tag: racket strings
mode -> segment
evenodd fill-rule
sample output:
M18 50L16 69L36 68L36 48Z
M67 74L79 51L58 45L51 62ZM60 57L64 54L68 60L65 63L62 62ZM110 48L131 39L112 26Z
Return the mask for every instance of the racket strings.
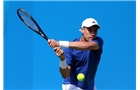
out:
M36 31L39 31L38 27L36 25L32 19L25 13L21 11L19 13L24 23L31 28Z

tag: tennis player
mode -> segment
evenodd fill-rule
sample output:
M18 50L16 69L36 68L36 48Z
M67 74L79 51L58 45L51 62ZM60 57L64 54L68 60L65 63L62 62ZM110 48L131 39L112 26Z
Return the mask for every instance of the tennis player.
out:
M103 49L103 40L101 37L97 36L98 29L100 29L100 27L97 21L93 18L86 18L82 23L82 25L80 30L82 34L83 35L79 38L75 38L72 42L66 41L58 41L51 39L48 42L48 43L54 50L56 54L60 59L60 72L62 76L64 79L62 86L62 89L65 90L95 90L95 80L94 80L96 73L101 57L101 56ZM77 75L78 73L82 73L85 75L85 79L82 81L78 81L77 79ZM60 48L60 47L64 47L64 50Z

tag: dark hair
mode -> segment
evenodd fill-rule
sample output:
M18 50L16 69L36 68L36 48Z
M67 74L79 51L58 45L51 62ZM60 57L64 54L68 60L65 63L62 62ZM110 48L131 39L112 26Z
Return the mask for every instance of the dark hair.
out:
M94 25L90 27L83 26L83 28L87 28L88 29L94 26L98 28L96 29L100 29L101 28L97 25Z

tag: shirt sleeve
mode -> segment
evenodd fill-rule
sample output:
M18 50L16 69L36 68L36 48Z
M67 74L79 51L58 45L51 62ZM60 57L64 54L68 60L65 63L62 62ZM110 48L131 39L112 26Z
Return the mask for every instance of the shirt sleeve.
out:
M98 48L102 48L103 44L103 39L99 37L97 37L92 41L96 42L96 44L100 47Z
M65 48L64 51L65 58L67 65L71 66L73 61L72 56L72 52L71 54L72 50L71 48Z

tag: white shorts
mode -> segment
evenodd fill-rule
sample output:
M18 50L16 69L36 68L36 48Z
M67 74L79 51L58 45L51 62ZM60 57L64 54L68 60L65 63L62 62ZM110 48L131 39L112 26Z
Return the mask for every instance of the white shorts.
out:
M84 90L72 84L62 84L62 90ZM96 90L95 85L93 89L94 90Z

